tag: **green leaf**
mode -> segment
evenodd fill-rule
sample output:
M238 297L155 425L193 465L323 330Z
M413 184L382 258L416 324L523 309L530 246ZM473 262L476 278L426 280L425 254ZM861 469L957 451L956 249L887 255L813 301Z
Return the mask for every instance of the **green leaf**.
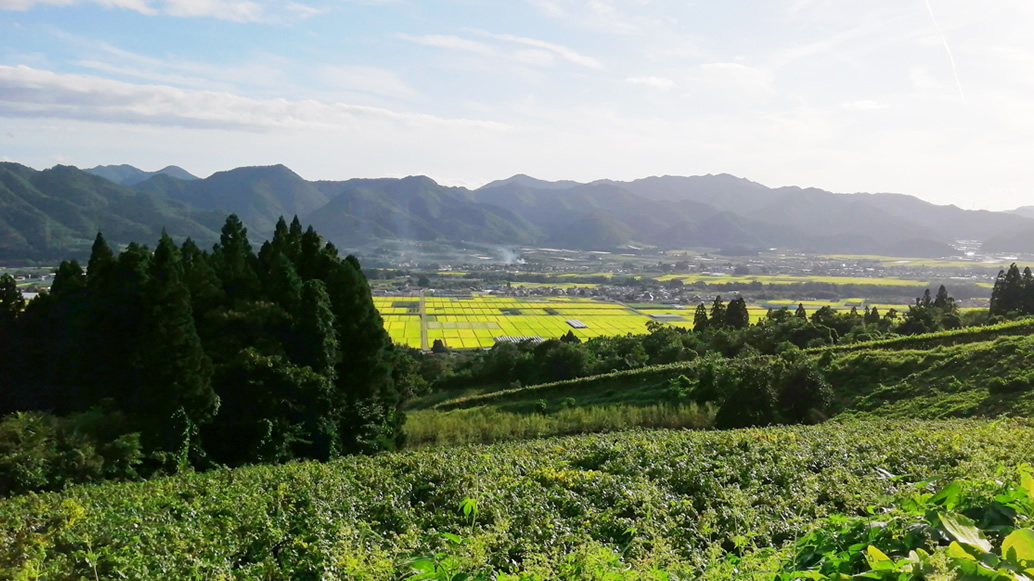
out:
M1006 537L1002 545L1002 554L1003 558L1014 564L1022 564L1030 561L1034 561L1034 530L1028 529L1018 529Z
M888 556L875 546L869 545L866 550L866 559L873 570L885 570L894 568L894 562Z
M466 516L477 515L477 501L472 498L466 498L460 503L460 507L465 517Z
M410 562L410 566L415 572L429 574L435 572L436 568L434 561L428 558L418 558Z
M954 510L960 499L962 492L962 487L960 483L956 481L942 489L929 499L929 503L940 504L950 511Z
M1028 474L1024 474L1021 478L1021 486L1026 490L1029 497L1034 501L1034 477Z
M939 513L939 519L947 532L960 542L982 550L988 553L992 547L990 542L985 538L983 534L975 525L973 521L963 515L951 513Z
M462 544L463 542L463 538L457 535L450 533L441 533L441 536L449 541L453 542L451 543Z

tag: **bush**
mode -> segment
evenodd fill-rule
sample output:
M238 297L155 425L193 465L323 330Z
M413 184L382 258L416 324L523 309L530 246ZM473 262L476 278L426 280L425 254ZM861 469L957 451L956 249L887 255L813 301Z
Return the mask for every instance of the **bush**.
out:
M988 383L988 389L991 394L1005 394L1016 393L1030 390L1034 381L1034 373L1026 375L1004 378L997 377L991 379Z
M0 420L0 496L37 491L59 490L70 484L100 481L106 479L132 479L138 477L137 470L143 459L139 434L126 432L124 418L120 415L93 410L65 418L61 418L41 412L21 412L9 415Z

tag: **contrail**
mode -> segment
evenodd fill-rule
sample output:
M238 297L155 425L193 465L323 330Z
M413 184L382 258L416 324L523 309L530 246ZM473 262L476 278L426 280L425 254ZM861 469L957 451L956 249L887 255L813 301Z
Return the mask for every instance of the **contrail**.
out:
M959 77L955 61L944 31L940 26L937 20L931 5L930 0L924 0L932 22L935 28L941 37L944 47L949 59L956 83L964 104L968 104L962 84Z

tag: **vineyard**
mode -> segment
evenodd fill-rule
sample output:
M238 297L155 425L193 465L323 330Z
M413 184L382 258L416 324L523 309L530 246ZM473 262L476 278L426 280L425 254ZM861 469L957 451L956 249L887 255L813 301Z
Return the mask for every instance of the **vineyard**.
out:
M867 571L866 544L884 539L878 550L893 562L909 558L909 545L893 536L902 521L879 518L903 497L937 505L934 493L960 478L967 489L984 490L991 481L1017 478L1016 468L1031 458L1034 427L1027 420L927 422L835 423L814 427L750 429L724 432L642 431L343 459L325 464L309 462L190 474L146 482L75 487L60 493L14 497L0 503L0 577L14 579L463 579L453 574L483 574L485 579L765 579L801 568L816 579L821 571ZM930 524L937 535L912 540L936 556L948 550L952 537ZM975 500L956 491L949 506ZM924 566L944 568L947 561L931 558ZM840 537L860 546L840 548ZM1026 517L1012 513L1016 526Z

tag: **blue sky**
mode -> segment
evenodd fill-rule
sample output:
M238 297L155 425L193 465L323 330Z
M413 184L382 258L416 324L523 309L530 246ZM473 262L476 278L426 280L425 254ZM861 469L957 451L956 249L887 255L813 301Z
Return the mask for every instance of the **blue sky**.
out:
M426 174L444 183L473 186L521 172L547 179L632 179L649 175L731 173L773 186L795 184L841 191L901 192L967 208L1004 209L1034 202L1034 5L1026 0L977 3L960 0L725 0L720 2L637 0L299 0L293 3L249 0L0 0L0 158L38 167L129 163L150 171L173 163L201 176L238 166L284 163L309 180Z

